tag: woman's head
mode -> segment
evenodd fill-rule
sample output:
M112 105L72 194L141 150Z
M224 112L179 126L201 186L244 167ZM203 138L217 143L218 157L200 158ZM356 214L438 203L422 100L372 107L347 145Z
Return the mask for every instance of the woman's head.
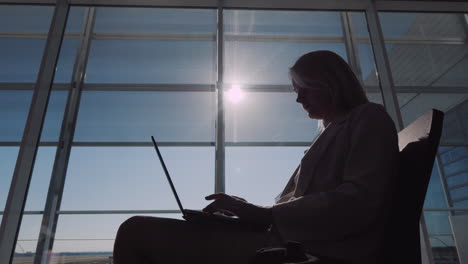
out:
M290 76L293 84L294 90L298 93L297 102L301 103L311 118L318 119L327 119L336 114L348 112L355 107L368 101L363 89L358 80L346 62L338 55L330 51L321 50L308 53L300 57L290 69Z

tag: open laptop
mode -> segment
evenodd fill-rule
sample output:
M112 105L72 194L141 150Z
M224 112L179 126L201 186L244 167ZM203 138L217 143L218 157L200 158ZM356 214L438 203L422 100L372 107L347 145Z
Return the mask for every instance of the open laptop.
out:
M268 227L240 219L236 217L232 217L221 214L213 213L207 213L202 211L194 210L184 209L177 193L173 183L163 159L156 142L153 136L151 136L152 141L159 159L176 200L185 220L191 222L202 224L207 224L211 225L222 224L236 226L243 228L258 230L264 230Z

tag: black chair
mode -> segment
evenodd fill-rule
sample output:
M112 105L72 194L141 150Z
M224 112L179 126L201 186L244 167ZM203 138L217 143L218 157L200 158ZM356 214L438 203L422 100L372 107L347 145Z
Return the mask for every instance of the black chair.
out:
M392 208L390 208L390 215L388 223L388 238L385 244L385 257L383 263L388 264L404 263L421 264L421 258L420 235L419 223L425 198L442 131L443 123L443 112L433 109L420 117L398 133L400 154L400 162L399 173L395 188Z
M382 261L375 264L421 264L421 255L419 222L430 178L442 131L443 123L443 112L433 109L420 117L398 133L400 154L399 173L395 183L392 202L387 220L386 237ZM323 258L315 262L311 261L310 263L325 264L340 264L344 263L331 258Z

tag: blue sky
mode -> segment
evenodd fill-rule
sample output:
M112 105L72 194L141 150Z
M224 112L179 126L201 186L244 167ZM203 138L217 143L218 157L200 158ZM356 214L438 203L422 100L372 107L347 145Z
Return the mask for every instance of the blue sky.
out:
M74 142L150 142L150 136L154 134L159 141L198 142L214 142L215 134L214 92L173 93L167 92L83 91ZM153 149L149 147L73 147L70 160L61 210L123 210L178 209ZM212 41L100 40L92 42L86 78L86 83L161 84L215 84L216 44ZM296 103L293 93L247 93L243 101L236 104L226 102L226 141L231 142L310 142L316 134L316 122L309 119ZM226 191L262 205L271 204L298 164L306 147L226 147ZM312 50L329 49L346 58L345 48L343 43L312 43L225 41L225 84L289 85L287 70L300 55ZM216 17L214 10L171 10L100 8L97 13L95 33L121 34L180 33L215 34ZM342 36L339 13L332 12L225 11L225 33L235 35ZM202 208L206 203L202 197L214 191L214 147L162 147L162 152L185 207L190 208ZM0 39L0 82L35 82L46 39ZM130 215L62 215L59 220L56 238L88 238L113 239L118 225ZM33 91L6 91L0 91L0 142L16 142L20 141ZM0 32L47 32L53 10L48 7L18 7L0 8ZM26 210L43 210L55 154L55 147L39 147ZM57 141L68 91L53 90L51 96L41 141ZM4 206L19 147L0 147L0 206ZM69 83L78 44L75 39L64 39L54 83ZM57 240L54 251L90 251L111 250L113 240L87 241L69 241ZM402 35L412 21L411 15L398 15L398 23L394 23L395 16L383 14L381 18L385 35L393 37ZM41 217L27 215L24 219L19 239L37 239ZM358 48L364 77L373 73L374 69L372 53L368 44L360 44ZM66 33L79 32L84 8L72 8ZM357 36L367 36L363 13L352 13ZM437 198L430 202L434 207L445 206L440 195L440 183L432 182L431 187ZM431 220L435 228L446 228L445 216L436 212ZM17 251L35 251L35 241L21 241Z

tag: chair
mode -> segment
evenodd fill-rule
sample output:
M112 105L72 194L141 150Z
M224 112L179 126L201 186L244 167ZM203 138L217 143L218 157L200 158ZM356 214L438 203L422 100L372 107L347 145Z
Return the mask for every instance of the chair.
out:
M433 109L420 117L398 133L400 154L400 166L393 199L394 203L390 210L388 226L388 237L385 244L384 261L385 264L406 263L417 264L421 264L421 255L419 222L431 174L443 127L443 112Z
M421 264L421 255L419 222L431 174L443 127L443 112L433 109L420 117L398 133L400 154L399 172L396 180L392 199L393 203L388 215L386 232L387 236L385 241L383 257L382 261L375 264L400 264L404 263L415 264ZM310 263L325 264L338 264L343 263L333 259L322 259L318 261Z

